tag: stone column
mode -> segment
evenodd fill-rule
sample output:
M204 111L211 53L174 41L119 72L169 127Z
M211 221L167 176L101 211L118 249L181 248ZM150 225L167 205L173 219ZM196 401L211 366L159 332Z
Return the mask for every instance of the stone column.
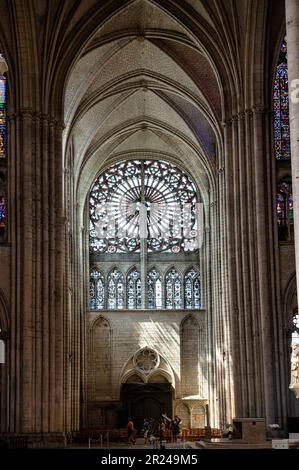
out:
M299 192L299 0L286 0L286 27L287 37L288 59L289 98L290 114L291 151L292 157L291 161L292 167L292 184L294 200L294 219L295 241L296 262L297 284L297 292L299 292L299 206L298 202ZM297 93L293 92L297 87Z
M145 309L147 306L147 211L145 198L144 177L144 163L142 163L141 178L142 182L141 193L140 221L139 232L140 230L140 274L141 284L142 292L141 290L142 300L142 309Z
M10 201L11 271L11 327L10 382L9 386L10 400L10 433L27 433L30 439L38 439L38 433L57 433L60 443L63 442L63 433L65 429L64 413L65 395L65 383L68 365L65 360L66 345L65 336L67 321L64 306L65 291L64 272L65 220L63 216L61 148L62 125L50 116L43 115L29 108L20 108L16 114L10 116L10 132L15 131L14 145L10 154L11 164L10 180L14 195Z
M266 123L268 119L267 112L262 106L255 106L253 109L253 134L254 164L255 200L261 202L256 207L256 226L258 235L256 248L257 258L257 270L259 278L259 329L261 333L261 343L263 378L263 384L261 384L261 394L264 394L264 409L267 422L274 422L275 418L275 400L274 375L275 365L272 348L273 334L271 326L272 309L271 294L271 275L269 261L269 252L267 249L267 228L268 220L266 214L266 207L261 201L266 200L265 176L264 147L264 142L266 130Z

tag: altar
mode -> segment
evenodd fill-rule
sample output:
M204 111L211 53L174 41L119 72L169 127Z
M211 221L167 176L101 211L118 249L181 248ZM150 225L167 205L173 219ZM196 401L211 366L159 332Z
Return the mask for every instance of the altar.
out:
M265 418L233 418L234 437L241 439L247 442L259 442L266 441L266 423Z

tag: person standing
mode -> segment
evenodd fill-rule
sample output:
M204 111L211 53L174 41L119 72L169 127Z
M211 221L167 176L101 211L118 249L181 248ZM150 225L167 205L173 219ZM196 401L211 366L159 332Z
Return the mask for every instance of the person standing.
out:
M180 432L180 424L181 420L176 414L173 420L172 419L171 428L174 443L175 442L177 441L177 437Z
M144 442L145 445L148 444L148 437L150 425L149 419L148 421L147 418L144 418L141 434L143 435L145 441Z
M135 444L136 440L134 434L134 424L132 420L132 418L128 418L127 428L128 442L128 443L132 443Z

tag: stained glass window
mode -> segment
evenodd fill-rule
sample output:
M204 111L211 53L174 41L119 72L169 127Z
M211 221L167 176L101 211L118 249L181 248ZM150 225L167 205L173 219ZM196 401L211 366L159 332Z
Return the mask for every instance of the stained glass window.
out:
M4 364L5 362L5 345L4 341L3 341L0 336L0 363L0 364ZM1 336L1 327L0 329L0 334Z
M165 291L166 309L176 309L183 308L182 282L181 275L177 272L175 268L172 268L167 274L165 280L166 285L165 286Z
M293 315L292 335L292 343L294 344L299 343L299 315L298 310L296 310Z
M197 309L201 308L201 294L199 272L197 267L190 268L185 274L183 283L180 273L175 268L171 268L166 274L164 278L155 266L148 271L147 278L147 304L146 308L153 309L163 309L161 308L176 309L182 308L191 309ZM142 308L142 289L140 271L134 266L128 272L125 284L123 275L116 267L105 277L97 268L93 268L90 272L90 284L89 307L92 311L105 308L112 309L138 309ZM183 294L184 292L185 305L183 299ZM163 294L165 290L165 301Z
M185 274L184 284L185 294L185 308L190 309L200 308L201 298L200 286L199 273L193 268Z
M279 239L287 241L293 239L293 228L294 220L293 215L293 203L292 188L291 181L284 181L278 184L277 191L277 201L276 205L277 213L277 219L279 235Z
M152 268L148 273L147 278L147 288L148 304L148 308L153 309L158 309L162 308L162 278L160 273L156 268Z
M127 277L127 305L128 309L136 309L141 308L142 304L141 283L140 275L139 271L135 268L133 268L129 273Z
M89 208L90 230L89 236L90 246L90 264L101 263L105 272L113 259L114 269L100 279L100 288L97 277L91 284L90 308L125 309L139 309L143 308L156 309L184 309L185 279L176 270L173 264L178 259L185 262L194 258L189 256L197 250L202 239L201 232L203 212L198 200L196 187L189 175L169 162L153 160L140 160L122 161L105 170L95 181L90 191ZM200 308L200 284L197 266L192 272L191 265L186 280L189 287L186 291L186 308ZM160 263L155 261L156 265L148 271L144 286L142 275L148 264L155 260L157 253L165 253L162 270L165 270L165 260L169 262L165 276L159 271ZM131 258L135 265L124 275L117 265L122 266Z
M103 309L105 304L104 305L105 299L104 278L101 272L100 272L96 269L92 269L90 275L90 309Z
M197 202L196 187L188 175L170 163L162 161L142 160L133 160L116 164L98 177L90 192L90 253L116 253L140 251L141 239L146 239L147 252L154 252L160 251L177 253L194 251L197 247L198 234L197 219Z
M107 301L107 305L109 309L123 309L125 306L125 294L124 277L122 273L115 267L109 274L107 280L107 286L108 292Z
M5 205L5 197L0 195L0 228L2 228L2 230L5 226L5 214L6 210Z
M7 71L7 65L2 55L0 53L0 242L5 241L6 237L6 233L7 205L6 207L7 197L6 199L7 191L6 180L4 166L1 165L1 162L3 162L6 156L6 136L7 128L6 91L7 93L6 84L6 78L4 75L5 71Z
M274 110L274 128L275 154L277 159L282 160L290 159L291 155L290 148L290 136L289 113L288 81L287 50L286 39L284 39L281 46L279 61L275 71L274 90L273 94Z
M6 78L0 72L0 158L5 158L6 156L6 124L7 126L6 117ZM0 53L0 60L3 59Z

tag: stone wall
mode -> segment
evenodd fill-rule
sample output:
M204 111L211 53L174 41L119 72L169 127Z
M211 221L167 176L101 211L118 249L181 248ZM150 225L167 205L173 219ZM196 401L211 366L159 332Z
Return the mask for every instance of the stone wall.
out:
M200 398L207 399L207 386L201 386L207 383L207 369L202 365L206 363L206 344L200 344L206 341L204 332L205 324L205 311L194 312L161 310L157 311L140 310L136 311L129 310L109 311L91 311L87 313L87 375L86 379L88 426L110 426L115 423L115 417L119 408L121 384L125 382L130 375L134 374L141 377L140 381L147 381L147 375L134 364L132 358L136 352L144 348L150 348L158 353L159 363L155 372L159 375L149 380L153 382L163 377L172 384L175 400L190 395L199 397L199 393L205 393ZM199 328L196 336L184 337L183 369L186 377L182 377L182 334L184 335L184 325L191 323ZM182 390L182 379L185 386ZM186 355L189 351L189 360Z

